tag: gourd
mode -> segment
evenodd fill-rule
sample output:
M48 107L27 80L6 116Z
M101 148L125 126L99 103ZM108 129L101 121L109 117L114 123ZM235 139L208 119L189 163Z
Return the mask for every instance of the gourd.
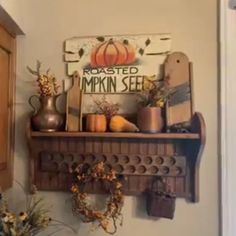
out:
M88 114L86 117L86 131L93 132L105 132L107 128L107 125L106 116L102 114Z
M118 65L125 65L133 63L135 60L135 50L133 46L127 42L123 43L119 41L111 39L108 39L110 40L101 43L95 46L91 51L91 67L106 67Z
M112 132L137 132L139 131L138 127L134 124L130 122L123 117L119 115L116 115L112 117L109 124L109 127Z

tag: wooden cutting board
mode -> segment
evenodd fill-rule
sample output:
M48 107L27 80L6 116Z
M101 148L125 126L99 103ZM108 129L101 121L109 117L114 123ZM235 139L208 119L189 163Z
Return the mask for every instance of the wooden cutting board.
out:
M164 65L164 71L165 77L169 78L169 86L173 90L168 101L166 109L166 121L167 129L173 125L178 124L184 123L188 123L191 119L193 114L193 110L192 87L192 63L190 63L188 57L184 53L180 52L174 52L168 56L166 61Z
M83 93L81 89L80 88L80 78L78 72L76 72L73 74L72 81L72 86L67 92L67 110L66 129L68 131L76 131L74 132L82 131L82 113L81 109L82 105L82 99Z

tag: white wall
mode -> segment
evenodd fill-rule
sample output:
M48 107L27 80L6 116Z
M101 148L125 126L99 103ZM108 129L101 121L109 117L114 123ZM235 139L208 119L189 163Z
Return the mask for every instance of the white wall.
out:
M0 4L8 13L13 19L20 27L23 31L26 30L27 18L25 12L27 12L29 6L27 3L28 0L0 0Z
M19 9L11 13L20 19L24 18L22 27L27 36L18 38L17 92L16 141L15 168L15 178L22 183L26 183L28 179L28 162L27 149L25 143L25 124L29 109L27 102L28 97L35 93L31 83L27 82L31 78L26 69L27 65L34 66L36 59L40 59L45 65L50 66L60 80L65 78L65 66L62 59L63 45L64 40L73 36L79 36L111 34L161 33L166 32L172 33L174 50L185 52L193 62L194 68L194 88L195 110L202 112L205 118L207 127L207 142L201 164L200 179L200 204L189 204L182 200L177 200L176 218L172 221L151 219L146 216L143 205L134 197L126 197L124 211L124 226L118 230L117 236L125 236L132 235L141 236L145 235L152 236L158 235L167 236L175 235L188 236L217 236L219 227L218 188L217 121L217 0L211 0L174 0L170 1L162 0L148 0L144 1L126 0L113 1L105 0L96 1L90 0L42 0L38 1L32 0L18 0ZM103 231L97 231L90 234L88 225L81 225L71 214L69 199L70 193L53 193L43 193L52 208L52 213L54 217L71 224L80 231L78 235L104 235ZM17 206L23 202L23 197L19 196L20 190L16 188L12 197ZM64 232L56 235L65 235Z

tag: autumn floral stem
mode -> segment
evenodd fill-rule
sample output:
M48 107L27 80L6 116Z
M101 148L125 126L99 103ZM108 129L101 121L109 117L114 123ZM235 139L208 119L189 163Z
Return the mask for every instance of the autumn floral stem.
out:
M54 219L52 219L52 223L53 222L59 223L58 226L61 225L66 227L70 229L75 233L77 233L77 231L71 226L70 225L58 220Z

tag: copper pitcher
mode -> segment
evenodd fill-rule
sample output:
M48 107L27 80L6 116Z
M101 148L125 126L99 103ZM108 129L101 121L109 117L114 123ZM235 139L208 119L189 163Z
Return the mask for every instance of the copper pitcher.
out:
M64 115L60 114L56 107L56 101L59 95L55 96L40 96L34 95L29 98L29 103L30 105L33 109L33 114L31 118L31 120L32 128L37 131L46 132L53 132L58 131L62 129L64 124ZM38 110L35 107L32 103L32 98L36 98L40 101L40 106Z
M163 127L163 125L162 112L160 107L143 107L138 111L137 120L137 124L141 132L148 133L154 133L161 132Z

